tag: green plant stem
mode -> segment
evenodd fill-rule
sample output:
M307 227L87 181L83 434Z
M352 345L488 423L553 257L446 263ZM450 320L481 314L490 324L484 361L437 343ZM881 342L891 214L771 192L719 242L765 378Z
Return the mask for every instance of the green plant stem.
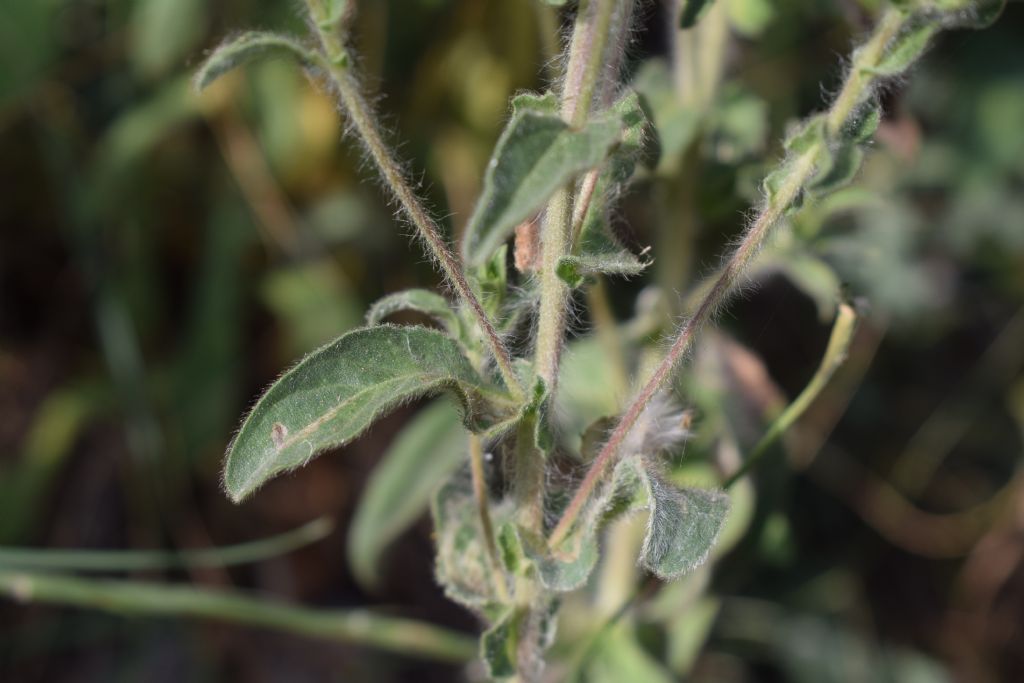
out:
M493 525L490 513L489 499L484 469L483 441L481 437L474 434L469 434L469 448L473 491L477 507L481 530L492 567L496 594L503 602L508 600L507 589L495 539Z
M405 619L378 615L365 610L317 610L295 606L233 591L131 581L87 579L59 575L0 571L0 593L18 602L52 604L95 609L126 616L157 616L206 618L261 627L316 638L375 647L399 653L447 661L462 662L474 658L477 652L476 643L468 636L428 624Z
M724 484L724 488L729 489L755 466L763 456L803 414L817 398L836 372L846 360L857 324L857 316L853 308L846 304L841 304L822 360L817 370L809 382L797 397L782 412L772 423L741 467L728 478Z
M518 523L524 528L536 534L542 533L543 525L544 495L544 458L536 443L536 414L531 413L523 418L517 426L515 459L513 465L513 483L512 488Z
M325 55L318 65L327 74L356 133L378 170L385 184L415 227L437 261L450 284L468 306L484 333L501 375L507 387L518 401L526 397L512 365L511 355L466 279L461 265L442 236L441 231L408 183L400 166L384 141L371 108L363 95L342 42L325 22L317 2L310 5L319 40Z
M105 551L11 548L0 548L0 567L7 569L53 570L90 572L155 570L160 569L221 567L254 562L282 555L323 539L331 532L333 525L329 518L322 517L291 531L260 540L224 547L195 550L169 551L117 550Z
M541 257L540 280L540 300L535 355L536 372L544 381L549 392L553 395L557 388L558 372L566 324L570 289L557 273L558 260L570 253L572 245L573 194L575 183L555 191L546 209L540 233ZM618 62L607 55L616 9L627 7L629 0L583 0L578 10L571 42L562 97L561 117L576 128L586 122L603 70L608 64Z
M719 276L691 317L684 322L666 355L625 412L591 466L549 538L549 547L557 547L570 531L610 463L618 457L620 447L650 401L672 376L676 367L684 357L700 327L708 321L725 300L775 226L799 197L816 170L816 160L821 152L818 141L801 154L782 162L788 171L775 193L748 228L742 240L727 261ZM864 77L884 54L884 49L902 28L907 17L897 9L888 9L865 46L856 52L853 66L841 91L827 115L828 120L838 120L837 128L841 128L874 86L872 79ZM837 119L834 113L837 109L844 117Z
M872 83L877 77L869 70L884 57L886 48L904 27L907 17L903 11L890 7L884 13L868 41L854 53L853 64L839 93L836 97L826 117L826 128L830 136L837 135L856 110L872 93Z

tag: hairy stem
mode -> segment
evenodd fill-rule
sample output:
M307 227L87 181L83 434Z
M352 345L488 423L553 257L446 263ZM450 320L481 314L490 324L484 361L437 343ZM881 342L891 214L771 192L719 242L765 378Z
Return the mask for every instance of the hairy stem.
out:
M501 600L505 602L508 598L504 575L498 552L489 507L489 499L484 471L483 454L483 442L481 437L474 434L469 434L469 447L473 492L477 507L482 533L493 572L495 591Z
M899 10L891 8L883 15L871 37L854 55L853 63L840 92L836 97L826 117L826 127L830 135L837 135L856 110L871 94L873 81L877 78L870 72L870 68L879 63L889 43L900 33L906 22L906 15Z
M526 396L512 367L511 355L469 284L461 266L443 236L439 228L407 181L401 167L384 141L371 108L362 93L344 47L320 12L319 3L310 3L319 40L325 56L319 65L327 74L358 136L378 170L383 180L436 259L450 284L469 307L483 331L502 377L509 391L519 400Z
M52 574L0 571L0 594L19 602L63 605L100 610L126 616L156 616L205 618L261 627L288 633L346 643L365 645L400 653L462 663L473 658L477 651L475 642L468 636L428 624L400 618L378 615L365 610L314 610L245 594L237 591L166 585L136 581L87 579Z
M650 378L633 400L594 461L549 538L549 547L556 547L567 536L609 465L618 457L620 447L650 401L672 376L675 369L687 352L699 328L710 319L728 295L779 220L798 198L816 170L816 159L821 151L817 141L797 157L783 161L787 174L773 195L747 230L742 240L727 261L720 274L691 317L685 321L667 353ZM855 53L854 63L840 93L827 115L829 130L839 130L873 88L873 78L865 76L884 54L886 46L903 27L906 17L900 10L891 9L886 12L865 46Z
M535 356L537 374L544 380L549 392L554 393L557 387L558 371L569 304L569 288L556 272L558 261L571 252L574 183L555 192L547 206L540 234L541 254L540 287L541 294ZM569 57L562 97L561 117L575 127L586 123L604 68L619 61L609 53L608 46L621 47L622 41L609 41L616 18L624 25L630 0L584 0L579 7L569 51Z
M524 528L536 534L542 533L543 527L544 493L544 458L536 442L536 414L531 413L522 419L517 428L512 490L517 514L517 522Z

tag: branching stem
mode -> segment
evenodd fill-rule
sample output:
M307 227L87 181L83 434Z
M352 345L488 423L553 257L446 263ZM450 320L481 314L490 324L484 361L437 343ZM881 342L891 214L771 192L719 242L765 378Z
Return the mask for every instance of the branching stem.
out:
M541 253L540 288L541 292L535 356L536 370L552 394L556 390L560 358L568 311L569 288L556 271L559 260L570 252L572 245L573 195L574 183L558 190L549 201L540 233ZM577 128L586 122L604 67L609 63L617 63L617 59L609 59L609 45L621 47L622 41L609 41L617 11L627 8L630 0L585 0L580 4L569 49L569 56L562 96L561 118Z
M723 268L721 273L692 316L683 324L669 350L650 378L633 400L597 456L549 538L549 547L557 547L567 536L610 464L618 458L620 447L650 401L672 376L674 371L689 349L697 330L710 319L729 294L776 224L802 193L804 187L814 175L821 142L816 142L797 157L782 162L789 172L751 225ZM859 105L868 97L874 84L870 69L879 62L891 40L902 30L907 15L896 9L889 9L885 14L865 46L856 52L854 62L841 91L827 114L827 124L830 131L839 131Z
M384 141L371 108L363 95L341 40L335 35L330 23L316 12L323 12L319 2L310 2L310 9L313 14L317 35L324 53L320 66L328 76L357 134L387 186L436 259L450 284L469 307L484 333L501 375L507 387L518 401L526 396L512 366L511 355L466 279L462 266L443 237L441 231L407 181L401 167Z

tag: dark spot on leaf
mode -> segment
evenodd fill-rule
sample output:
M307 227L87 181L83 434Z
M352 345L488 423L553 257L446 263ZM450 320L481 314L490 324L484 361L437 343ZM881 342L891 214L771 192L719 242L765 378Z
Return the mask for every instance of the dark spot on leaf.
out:
M271 437L275 447L279 450L283 447L284 441L288 434L288 430L286 426L279 422L273 424L271 431Z

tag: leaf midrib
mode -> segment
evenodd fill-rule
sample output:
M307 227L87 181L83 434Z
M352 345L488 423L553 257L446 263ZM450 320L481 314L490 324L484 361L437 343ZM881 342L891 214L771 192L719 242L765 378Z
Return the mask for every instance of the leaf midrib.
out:
M370 392L413 379L423 375L419 373L408 373L373 384L358 391L336 405L328 411L282 441L281 447L272 446L272 454L276 455L282 453L300 441L305 439L317 429L335 417L350 404L366 394ZM259 481L261 476L271 469L274 457L266 457L267 449L261 449L263 456L260 464L245 480L239 494L243 495L250 490L253 481ZM458 379L453 375L436 374L431 381L427 382L424 388L428 390L441 381L448 380L459 383ZM348 440L343 440L336 445L344 445Z

